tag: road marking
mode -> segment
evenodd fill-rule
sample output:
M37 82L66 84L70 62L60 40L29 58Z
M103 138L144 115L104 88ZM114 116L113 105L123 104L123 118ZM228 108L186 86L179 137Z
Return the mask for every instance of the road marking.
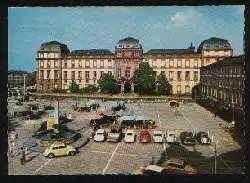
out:
M110 158L106 166L103 170L102 174L105 174L106 171L114 155L120 144L121 143L118 143Z
M33 172L33 174L37 174L40 170L48 164L52 159L47 160L46 162Z

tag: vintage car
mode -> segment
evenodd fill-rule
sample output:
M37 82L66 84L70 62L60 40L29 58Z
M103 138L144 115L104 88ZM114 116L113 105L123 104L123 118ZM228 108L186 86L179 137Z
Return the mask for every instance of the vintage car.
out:
M179 107L179 102L176 100L173 100L169 101L170 108L171 107Z
M131 143L136 141L136 134L134 130L130 129L126 130L125 134L124 141L128 143Z
M150 131L145 130L141 130L143 131L140 131L139 138L141 143L147 143L151 141L151 136L149 132Z
M204 144L207 145L211 144L211 140L207 132L198 132L196 135L196 139L200 144Z
M141 167L137 169L132 172L133 175L164 175L166 170L166 168L156 165L149 165L146 167Z
M171 131L167 131L166 139L167 143L176 143L177 141L177 136L176 131L172 130Z
M65 155L69 156L73 156L75 155L77 151L76 150L73 146L69 145L64 144L66 143L60 142L54 142L54 143L50 145L50 146L46 148L43 154L45 157L54 158L56 156L65 156Z
M102 142L106 140L106 135L107 137L105 130L103 129L98 129L95 133L94 137L94 141L97 142Z
M112 127L110 131L109 133L108 131L107 137L107 141L110 142L118 142L120 141L122 137L122 133L121 129L118 128L120 127Z
M166 141L166 132L162 131L154 130L153 133L152 137L153 135L153 141L157 143L162 143Z
M195 136L193 132L189 132L185 131L186 132L181 132L180 136L181 142L185 145L194 145L196 144L196 140Z
M197 174L197 170L192 167L189 165L187 165L185 161L181 159L175 158L171 158L165 162L160 165L166 169L165 173L166 172L168 174Z

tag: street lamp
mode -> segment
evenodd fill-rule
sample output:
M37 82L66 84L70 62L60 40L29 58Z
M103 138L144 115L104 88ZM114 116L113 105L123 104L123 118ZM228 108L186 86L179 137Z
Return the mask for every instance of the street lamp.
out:
M217 142L214 142L213 137L212 135L212 143L214 143L214 174L217 174L217 150L218 140L215 141Z

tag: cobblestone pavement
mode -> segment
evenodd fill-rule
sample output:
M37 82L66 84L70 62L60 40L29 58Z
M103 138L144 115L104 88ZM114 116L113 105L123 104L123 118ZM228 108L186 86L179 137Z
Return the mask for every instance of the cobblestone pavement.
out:
M126 171L131 171L141 166L148 165L153 158L159 158L164 149L164 145L151 142L148 144L140 144L138 140L134 143L128 144L124 142L115 143L103 142L98 143L91 140L87 144L79 149L79 153L75 156L71 157L60 157L52 159L45 158L40 154L33 152L28 156L31 160L20 166L20 158L17 156L13 158L9 157L9 174L14 175L21 174L32 175L77 174L111 174ZM157 125L157 129L166 130L170 130L175 129L179 135L181 131L191 130L196 132L201 131L207 131L212 135L214 140L218 140L217 148L218 162L218 171L232 173L241 172L243 164L234 157L231 159L224 157L224 154L242 149L232 138L229 134L219 127L219 123L225 124L227 123L219 118L214 118L213 114L194 103L189 103L183 104L177 109L170 108L168 104L164 103L134 103L132 104L126 104L128 110L133 112L137 115L141 115L156 120ZM177 157L185 159L193 166L198 166L202 173L211 173L213 166L212 159L214 155L214 145L207 146L197 145L192 147L179 144L175 146L166 144L167 157ZM89 113L87 112L72 112L71 107L75 102L68 99L60 102L60 109L67 111L71 111L73 116L73 121L68 123L68 127L81 133L84 137L72 145L79 146L85 139L89 137L92 132L89 126L89 120L97 115L94 111ZM26 130L19 119L20 126L16 126L16 130L19 134L19 138L17 144L17 149L23 141L32 134L32 130Z

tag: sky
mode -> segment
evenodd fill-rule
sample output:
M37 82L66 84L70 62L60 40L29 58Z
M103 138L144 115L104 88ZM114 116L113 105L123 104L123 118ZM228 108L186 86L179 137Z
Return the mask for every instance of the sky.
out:
M202 41L214 37L218 37L228 40L234 51L234 55L238 55L243 54L244 26L244 6L174 6L142 7L102 6L104 7L25 7L21 8L12 7L8 8L8 69L14 69L23 70L31 72L35 70L35 63L36 53L42 43L56 40L67 45L70 51L80 49L108 49L113 52L118 41L126 37L133 37L139 40L145 52L151 49L157 49L164 48L169 49L180 48L180 49L189 47L191 42L197 48Z

